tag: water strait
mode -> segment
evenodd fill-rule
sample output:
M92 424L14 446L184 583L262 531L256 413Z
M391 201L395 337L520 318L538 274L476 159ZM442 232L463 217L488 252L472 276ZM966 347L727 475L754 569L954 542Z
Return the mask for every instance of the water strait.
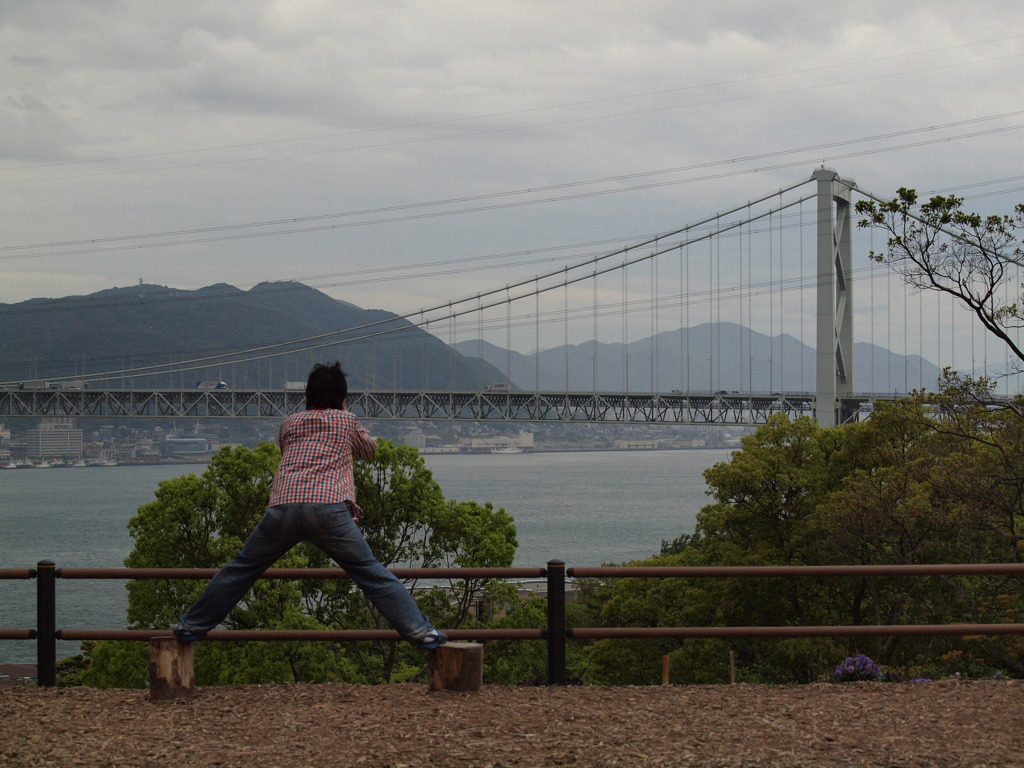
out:
M662 542L693 531L696 514L708 501L703 470L729 456L728 450L629 451L463 455L428 455L424 457L448 500L488 502L514 516L519 544L514 565L542 567L550 559L562 559L569 567L628 562L658 553ZM152 501L159 481L205 470L205 465L159 465L0 471L0 568L29 568L46 558L60 567L120 567L134 544L125 525L141 505ZM125 628L127 599L123 581L57 580L57 626L80 629ZM35 580L0 580L0 628L22 628L36 626ZM0 641L0 663L22 663L35 661L34 641ZM58 658L78 653L78 643L58 642Z

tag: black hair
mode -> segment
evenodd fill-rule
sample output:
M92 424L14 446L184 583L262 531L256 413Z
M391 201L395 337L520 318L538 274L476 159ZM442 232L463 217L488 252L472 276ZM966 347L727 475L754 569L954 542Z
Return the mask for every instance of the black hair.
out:
M319 363L314 366L308 377L305 392L307 410L324 410L329 409L344 410L348 388L346 375L342 370L338 361L331 365Z

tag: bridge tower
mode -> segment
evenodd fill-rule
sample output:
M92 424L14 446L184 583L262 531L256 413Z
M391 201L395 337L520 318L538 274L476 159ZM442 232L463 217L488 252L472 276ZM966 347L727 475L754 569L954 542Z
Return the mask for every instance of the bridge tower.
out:
M843 179L833 170L822 167L811 175L817 183L817 321L816 360L816 417L821 426L828 427L843 423L851 415L841 412L839 398L853 393L852 293L850 279L852 264L852 219L851 194L857 183L851 179Z

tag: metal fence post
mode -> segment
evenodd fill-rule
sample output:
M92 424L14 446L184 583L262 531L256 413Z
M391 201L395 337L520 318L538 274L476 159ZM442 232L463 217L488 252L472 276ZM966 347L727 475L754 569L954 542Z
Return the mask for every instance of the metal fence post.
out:
M548 671L548 685L566 685L566 666L565 647L566 633L565 602L565 563L561 560L550 560L547 564L547 594L548 606L547 629Z
M37 637L37 682L39 686L52 687L56 685L56 603L55 588L56 574L55 563L50 560L42 560L37 563Z

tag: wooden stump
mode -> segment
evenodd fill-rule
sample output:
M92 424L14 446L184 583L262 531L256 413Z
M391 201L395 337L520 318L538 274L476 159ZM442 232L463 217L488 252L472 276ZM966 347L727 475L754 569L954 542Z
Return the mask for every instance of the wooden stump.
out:
M151 637L149 644L149 676L150 680L149 697L150 701L158 701L182 698L190 699L195 691L194 672L194 642L182 642L173 637Z
M483 645L474 643L458 642L449 642L430 651L428 665L430 691L446 690L467 692L479 690L482 684L483 656Z

